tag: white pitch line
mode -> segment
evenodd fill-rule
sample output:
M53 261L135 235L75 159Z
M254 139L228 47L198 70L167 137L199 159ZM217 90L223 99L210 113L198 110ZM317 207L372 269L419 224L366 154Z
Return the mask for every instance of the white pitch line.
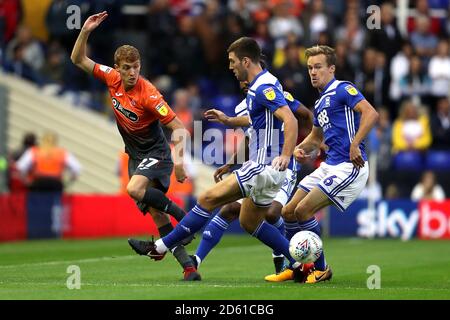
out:
M196 283L175 284L151 283L144 284L134 283L97 283L81 282L81 287L85 286L100 287L141 287L145 288L160 287L164 287L168 288L173 287L179 288L180 287L186 287L188 288L195 287L226 288L230 288L234 289L239 288L293 288L292 285L269 285L233 284L224 285L218 284L211 284L202 282ZM400 290L430 291L445 291L450 292L450 290L445 288L428 288L406 287L386 287L379 290L370 290L375 293L383 291ZM0 285L10 285L12 284L28 286L39 285L45 286L60 285L65 287L65 283L57 282L16 282L0 281ZM301 288L322 289L364 290L365 291L370 289L360 287L350 287L328 286L309 286L305 285Z
M74 260L61 260L44 262L30 263L19 264L7 265L0 265L0 269L9 269L21 267L39 267L43 266L62 265L68 264L85 263L99 262L103 261L120 260L127 260L137 258L139 257L135 255L126 255L128 256L106 257L94 258Z

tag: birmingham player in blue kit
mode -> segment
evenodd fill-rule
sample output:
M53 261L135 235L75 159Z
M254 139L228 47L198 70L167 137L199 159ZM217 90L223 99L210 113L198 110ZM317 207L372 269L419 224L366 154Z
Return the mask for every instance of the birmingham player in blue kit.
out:
M193 258L197 264L197 268L210 252L220 241L224 233L228 228L230 223L238 218L241 207L241 200L228 204L222 207L220 211L208 224L205 228L201 241ZM300 164L292 158L287 171L287 176L281 188L266 213L265 220L276 227L283 236L285 232L284 222L281 216L282 207L287 203L295 188L297 183L297 174L300 169ZM209 121L218 122L231 127L247 127L250 125L246 103L246 98L242 102L235 107L235 117L229 117L219 110L213 109L205 111L205 116ZM284 95L289 107L298 120L300 126L307 128L308 132L311 130L313 119L313 113L297 100L288 92L284 91ZM238 159L244 151L242 147L247 147L248 139L246 137L240 150L233 155L228 162L217 170L214 174L215 181L219 182L225 174L231 173L234 165L239 163ZM283 269L285 256L280 253L274 251L272 255L276 273L280 273ZM248 83L241 82L241 87L246 94L248 90Z
M181 240L201 229L208 221L213 210L228 203L244 198L240 213L240 224L248 232L273 249L288 258L291 264L296 267L301 266L289 254L289 242L275 227L264 220L265 214L282 185L286 176L286 170L295 147L298 132L297 121L288 106L284 97L281 85L277 79L260 65L261 50L255 39L244 37L233 42L228 49L229 67L239 81L249 81L249 88L246 99L251 125L249 129L249 160L238 170L218 183L212 188L199 196L197 205L183 218L171 233L155 242L149 241L140 244L140 248L136 248L153 259L158 260L162 259L169 248Z
M321 45L310 48L306 50L307 63L312 85L319 90L320 96L314 107L314 125L310 134L296 148L293 155L301 162L310 157L319 147L323 140L328 147L326 160L313 172L300 181L299 188L289 203L283 208L282 213L285 222L297 228L291 228L287 235L288 239L301 230L307 230L320 235L320 227L314 216L315 212L330 205L335 205L340 211L344 211L358 196L365 186L368 178L369 171L365 147L363 140L374 126L378 118L378 113L351 82L337 80L334 78L336 59L335 50L329 47ZM314 283L331 279L332 275L331 269L326 263L323 252L321 256L315 263L314 270L307 276L306 283ZM295 270L287 269L278 275L274 274L266 277L267 281L274 281L297 280Z

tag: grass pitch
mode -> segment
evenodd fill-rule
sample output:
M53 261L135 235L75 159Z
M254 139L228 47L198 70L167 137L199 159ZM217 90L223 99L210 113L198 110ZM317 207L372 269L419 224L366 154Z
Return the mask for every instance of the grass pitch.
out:
M337 299L450 299L450 241L418 241L402 242L398 240L324 239L326 258L335 273L331 281L313 285L297 284L292 282L276 283L264 283L264 276L273 272L273 265L269 249L247 235L237 236L226 235L222 241L208 257L199 270L203 278L202 282L183 282L181 269L171 255L158 262L134 254L125 239L32 241L0 244L0 299L139 299L178 300L201 299L211 300L243 299L276 300ZM81 288L69 290L65 284L70 274L66 272L70 265L79 266L81 273ZM371 274L366 271L370 265L377 265L381 271L381 288L373 290L367 289L367 282ZM197 238L188 248L192 254L199 242Z

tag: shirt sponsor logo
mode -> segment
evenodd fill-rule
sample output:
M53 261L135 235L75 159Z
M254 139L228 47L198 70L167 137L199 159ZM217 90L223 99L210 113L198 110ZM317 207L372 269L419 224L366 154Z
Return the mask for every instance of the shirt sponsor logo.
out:
M113 107L122 114L129 119L134 122L138 121L139 118L137 114L123 107L117 99L113 98L112 99Z
M266 88L268 89L264 89L263 92L266 98L270 101L274 100L276 98L276 94L273 88Z
M345 89L350 95L354 96L358 94L358 92L356 88L351 85L347 85L345 88Z
M159 114L163 116L167 116L169 112L168 108L165 103L160 103L156 108L156 109L159 113Z

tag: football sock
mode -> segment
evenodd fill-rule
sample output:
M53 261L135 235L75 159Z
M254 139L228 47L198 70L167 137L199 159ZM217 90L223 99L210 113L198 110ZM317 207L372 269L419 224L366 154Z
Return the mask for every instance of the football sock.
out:
M192 260L190 258L184 247L185 246L180 245L170 250L176 259L183 268L190 267L188 266L193 266ZM159 233L161 238L167 235L174 229L171 223L169 223L165 225L158 228Z
M282 217L281 217L273 224L272 225L276 228L277 228L281 235L284 236L285 236L285 228L284 221ZM272 255L279 256L283 253L274 250Z
M177 225L174 230L164 237L156 241L157 251L160 253L167 251L167 248L171 248L178 242L184 239L188 236L195 233L203 227L210 217L210 213L202 208L198 203L189 212Z
M292 221L284 221L285 228L286 232L286 238L289 240L298 232L301 230L298 222L296 221L290 222Z
M194 264L192 260L188 254L184 246L180 245L172 249L171 250L171 251L173 255L181 266L184 268L190 267L194 267Z
M225 231L229 226L228 222L226 222L218 213L208 224L203 232L201 241L198 247L195 255L203 261L209 253L217 244L219 242Z
M255 230L252 235L268 246L272 248L275 252L280 252L288 259L291 264L296 263L289 253L289 241L283 236L279 232L274 226L270 224L263 220L260 225Z
M174 217L177 221L181 221L185 215L185 211L180 208L164 194L161 190L152 187L148 187L146 191L142 200L142 202L158 210L166 213Z
M314 232L316 234L320 237L321 235L321 229L315 217L312 217L312 218L308 220L303 222L299 222L300 229L303 230ZM324 253L322 252L321 256L318 258L314 264L315 268L318 270L324 271L326 268L326 263Z

